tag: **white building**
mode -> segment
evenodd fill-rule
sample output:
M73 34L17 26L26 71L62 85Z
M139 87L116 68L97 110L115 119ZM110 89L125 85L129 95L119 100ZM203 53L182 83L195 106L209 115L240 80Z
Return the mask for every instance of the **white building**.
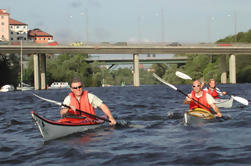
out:
M10 35L10 42L20 41L21 40L25 41L28 40L27 33L28 35L28 25L19 21L15 20L11 18L9 19Z

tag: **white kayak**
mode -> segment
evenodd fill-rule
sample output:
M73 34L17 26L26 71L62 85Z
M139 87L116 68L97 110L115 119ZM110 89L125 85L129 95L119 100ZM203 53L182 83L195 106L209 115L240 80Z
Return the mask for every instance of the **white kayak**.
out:
M232 96L230 99L215 99L216 103L215 103L217 107L227 108L231 108L233 103L233 99L234 100Z
M41 134L44 140L46 141L62 137L75 133L82 132L90 129L94 129L99 127L105 124L105 121L103 120L97 119L99 120L90 120L86 118L64 118L57 121L54 121L48 120L40 116L36 113L34 112L35 111L31 112L32 117L38 127Z

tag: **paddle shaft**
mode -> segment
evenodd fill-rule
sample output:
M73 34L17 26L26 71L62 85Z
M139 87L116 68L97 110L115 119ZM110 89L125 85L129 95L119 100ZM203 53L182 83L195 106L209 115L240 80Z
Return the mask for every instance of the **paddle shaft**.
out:
M105 118L100 117L86 112L78 109L75 110L81 113L83 113L92 117L103 120L107 122L111 122L111 121ZM69 106L64 104L60 104L63 106L68 108L72 108Z
M161 82L165 84L175 90L181 93L185 96L189 97L190 98L194 101L208 109L213 113L215 113L215 112L211 107L209 108L193 98L190 97L185 93L173 85L169 83L168 83L158 76L157 74L153 73L153 76Z
M201 103L193 98L189 97L188 95L179 89L177 89L177 91L188 97L202 106L208 109L212 112L215 113L215 112L210 106L210 108Z
M39 98L48 102L53 103L57 105L66 107L67 108L71 108L71 107L62 103L49 99L47 99L37 95L38 94L33 93L33 95ZM95 118L103 120L107 122L110 122L110 120L97 116L86 112L78 109L75 110L81 113L83 113L92 117Z
M86 112L78 109L75 110L81 113L83 113L92 117L95 118L103 120L107 122L111 122L111 121L105 118L100 117ZM64 104L60 104L63 106L68 108L72 108L69 106Z
M229 94L226 94L226 95L231 97L236 101L242 104L247 106L248 104L248 100L244 98L238 96L234 96ZM176 75L181 78L186 80L189 79L187 80L192 80L192 78L186 74L178 71L176 71ZM215 88L217 92L217 93L221 93L223 92L219 89L215 87Z

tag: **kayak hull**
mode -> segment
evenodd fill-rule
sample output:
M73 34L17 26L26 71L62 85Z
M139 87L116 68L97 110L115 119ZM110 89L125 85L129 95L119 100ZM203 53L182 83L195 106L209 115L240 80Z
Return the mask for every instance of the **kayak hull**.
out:
M200 108L197 108L195 109L184 113L184 124L187 125L198 125L203 124L205 123L213 120L216 119L215 115L208 111Z
M93 120L91 121L86 118L65 118L61 119L58 121L54 121L48 120L40 116L36 113L34 112L35 111L31 112L32 117L38 127L41 134L44 140L47 141L54 139L60 138L74 133L83 132L88 130L93 129L100 127L105 124L103 120Z
M232 96L230 99L215 99L216 103L215 103L217 107L226 108L231 108L233 103L233 99L234 100Z

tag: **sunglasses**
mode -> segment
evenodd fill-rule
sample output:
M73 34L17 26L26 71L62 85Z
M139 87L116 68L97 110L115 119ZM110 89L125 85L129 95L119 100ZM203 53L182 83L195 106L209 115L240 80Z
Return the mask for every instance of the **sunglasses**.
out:
M202 85L194 85L191 87L200 87Z
M82 85L81 85L77 87L70 87L73 89L77 89L82 88Z

